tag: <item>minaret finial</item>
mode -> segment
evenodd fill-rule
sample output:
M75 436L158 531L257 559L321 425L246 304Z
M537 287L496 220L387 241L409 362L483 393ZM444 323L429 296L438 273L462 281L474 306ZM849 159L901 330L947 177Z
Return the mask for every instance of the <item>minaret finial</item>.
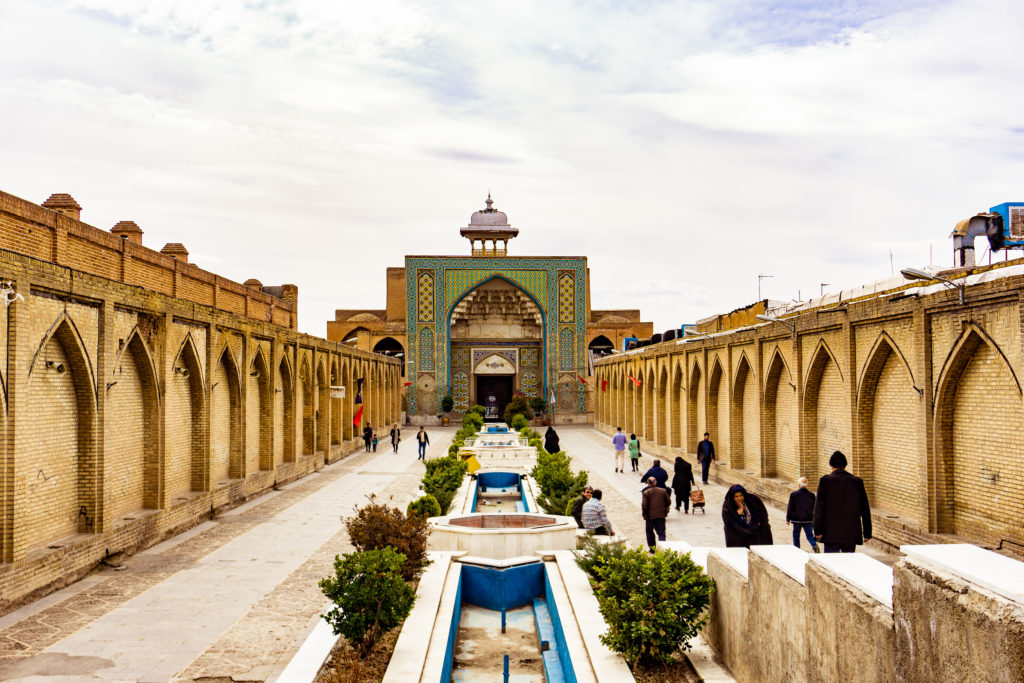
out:
M489 191L488 189L488 194L486 202L485 202L487 206L487 211L491 211L492 209L493 199L492 201L490 189Z

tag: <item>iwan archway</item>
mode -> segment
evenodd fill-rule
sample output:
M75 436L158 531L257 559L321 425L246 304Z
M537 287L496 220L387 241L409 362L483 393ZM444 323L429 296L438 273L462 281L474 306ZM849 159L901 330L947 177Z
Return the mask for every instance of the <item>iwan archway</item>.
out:
M546 338L543 313L532 297L507 279L496 276L486 280L461 297L450 310L448 330L451 388L455 411L465 411L474 403L484 405L490 418L501 417L506 405L516 392L532 397L544 394L544 343Z

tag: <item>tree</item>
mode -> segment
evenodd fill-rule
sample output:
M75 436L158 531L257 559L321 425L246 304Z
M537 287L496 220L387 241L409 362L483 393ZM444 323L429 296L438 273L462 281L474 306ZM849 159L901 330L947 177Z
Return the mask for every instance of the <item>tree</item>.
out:
M429 563L426 551L429 527L424 516L407 515L397 508L377 503L372 495L370 501L361 508L357 508L355 516L345 520L345 525L353 546L362 551L392 547L404 557L401 572L403 578L408 581L414 580Z

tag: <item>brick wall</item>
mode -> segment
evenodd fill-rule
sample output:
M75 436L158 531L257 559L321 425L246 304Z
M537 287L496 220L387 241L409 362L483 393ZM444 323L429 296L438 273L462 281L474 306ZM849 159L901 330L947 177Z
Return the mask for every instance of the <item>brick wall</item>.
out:
M865 479L872 505L877 538L893 544L968 540L1010 553L1024 553L1024 505L1018 493L1024 488L1024 405L1020 381L1024 370L1024 276L1013 275L968 285L963 307L956 292L945 291L909 298L896 291L847 302L845 307L805 311L789 318L796 328L767 324L682 342L672 341L601 359L596 364L597 381L608 380L608 391L596 393L598 428L611 432L618 425L628 432L641 427L632 405L636 392L625 373L658 383L649 390L656 440L644 449L669 458L680 454L694 459L697 440L707 425L720 455L719 478L723 484L739 483L783 506L798 477L808 476L814 489L834 449L847 453L851 471Z
M211 510L233 506L344 456L357 446L353 440L330 443L326 435L352 420L351 404L328 398L325 387L316 399L319 419L308 422L311 442L324 446L314 455L299 454L300 441L285 431L303 429L289 414L302 392L290 369L301 351L314 367L343 367L358 360L367 381L366 390L382 406L394 406L400 371L399 361L352 349L239 313L238 301L226 303L234 312L120 282L55 264L3 249L11 235L27 239L43 228L12 223L4 195L0 194L0 280L12 281L25 300L0 309L0 351L6 356L2 368L4 438L0 443L0 614L86 574L109 553L135 552L207 519ZM102 253L109 246L103 238L60 244L64 252L80 248L96 270L109 268ZM124 241L111 236L112 247L124 247ZM268 357L278 366L271 374ZM58 218L57 227L72 219Z

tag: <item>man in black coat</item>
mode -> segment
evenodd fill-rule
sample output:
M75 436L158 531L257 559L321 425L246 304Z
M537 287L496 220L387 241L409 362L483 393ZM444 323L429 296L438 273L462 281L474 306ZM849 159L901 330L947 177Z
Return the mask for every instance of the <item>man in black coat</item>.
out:
M816 538L824 544L824 553L836 552L853 553L856 547L872 537L872 529L869 504L863 480L845 471L848 462L845 455L839 451L834 451L829 462L833 472L820 478L814 510L813 522Z
M815 494L807 489L808 481L805 477L801 477L798 481L799 488L790 495L787 509L786 520L787 525L792 524L793 528L793 542L796 547L800 548L800 535L802 530L811 546L813 552L818 553L819 549L813 534L813 518L815 503Z
M708 485L709 472L712 463L716 458L714 446L709 437L709 433L705 432L703 436L703 440L698 443L697 450L697 461L701 464L702 470L702 484Z
M654 476L647 479L648 486L642 491L642 516L645 521L646 537L650 553L654 553L656 549L655 535L657 534L657 540L666 541L665 519L671 506L670 498L665 488L658 486Z

